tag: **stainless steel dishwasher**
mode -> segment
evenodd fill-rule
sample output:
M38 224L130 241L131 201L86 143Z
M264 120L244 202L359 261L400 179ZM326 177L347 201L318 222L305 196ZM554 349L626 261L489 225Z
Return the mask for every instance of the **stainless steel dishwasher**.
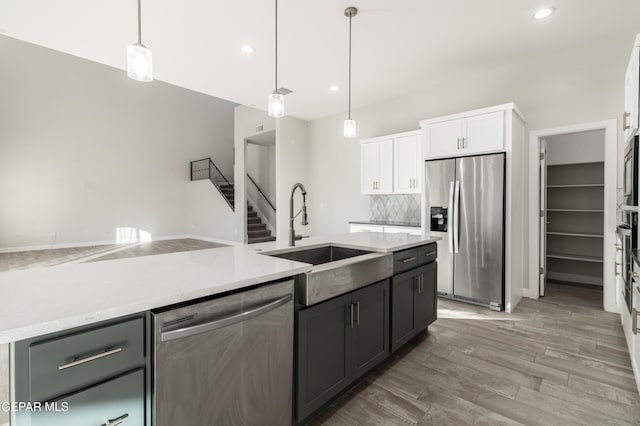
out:
M243 292L162 312L153 312L155 341L154 350L154 425L159 426L247 425L288 425L292 423L293 343L293 279Z

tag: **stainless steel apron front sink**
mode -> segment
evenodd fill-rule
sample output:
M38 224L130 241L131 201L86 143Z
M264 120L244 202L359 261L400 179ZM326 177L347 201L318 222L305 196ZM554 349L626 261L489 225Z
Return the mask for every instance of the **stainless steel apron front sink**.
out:
M378 253L329 244L321 246L301 247L261 253L267 255L307 263L314 265L312 270L296 278L296 293L297 301L301 304L309 306L390 277L393 273L393 255L389 253Z

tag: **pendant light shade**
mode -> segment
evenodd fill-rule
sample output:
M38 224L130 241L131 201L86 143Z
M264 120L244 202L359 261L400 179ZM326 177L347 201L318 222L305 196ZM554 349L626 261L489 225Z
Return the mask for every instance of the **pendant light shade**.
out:
M153 80L152 63L152 55L151 51L141 44L133 44L127 47L128 76L133 79L138 81L147 82Z
M285 109L284 104L284 96L278 92L278 0L275 0L275 74L275 84L273 93L269 95L268 102L268 114L270 117L279 118L284 116Z
M348 119L344 121L344 137L352 138L356 136L356 121L352 119Z
M273 93L269 95L268 110L268 116L278 118L284 116L284 95L277 93Z
M352 56L351 52L352 42L352 18L357 15L357 8L353 7L346 8L344 13L349 19L349 67L348 75L349 73L348 92L348 119L344 121L344 137L348 138L352 138L356 136L356 122L351 117L351 62Z
M141 15L141 0L138 0L138 42L127 47L127 69L129 77L137 81L148 82L153 80L152 52L142 44Z

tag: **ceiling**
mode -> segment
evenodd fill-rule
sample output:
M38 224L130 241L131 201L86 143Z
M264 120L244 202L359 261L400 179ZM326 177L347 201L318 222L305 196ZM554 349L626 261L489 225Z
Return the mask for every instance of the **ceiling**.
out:
M363 106L411 92L459 71L486 68L559 50L625 31L640 30L640 1L635 0L322 0L279 0L280 45L279 50L279 85L295 91L286 97L287 114L306 119L313 119L345 111L347 107L347 78L348 20L343 13L346 6L357 6L360 12L353 20L353 108ZM273 0L143 0L143 43L153 52L155 79L265 110L268 95L274 88ZM12 37L126 70L126 47L137 40L136 0L0 0L0 33ZM532 14L544 5L554 6L558 11L545 21L533 21ZM253 55L241 54L240 47L247 42L257 49ZM328 90L332 83L341 87L336 94Z

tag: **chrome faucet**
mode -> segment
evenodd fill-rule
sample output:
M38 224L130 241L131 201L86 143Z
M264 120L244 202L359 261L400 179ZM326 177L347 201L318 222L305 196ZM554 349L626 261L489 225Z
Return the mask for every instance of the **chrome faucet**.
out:
M289 222L290 220L289 237L289 246L295 246L295 240L294 219L301 213L303 214L302 219L301 225L305 226L308 225L307 217L306 204L306 195L307 193L305 187L300 183L294 184L291 192L290 203L290 215ZM302 207L300 211L294 215L294 195L297 188L301 190L303 201Z

